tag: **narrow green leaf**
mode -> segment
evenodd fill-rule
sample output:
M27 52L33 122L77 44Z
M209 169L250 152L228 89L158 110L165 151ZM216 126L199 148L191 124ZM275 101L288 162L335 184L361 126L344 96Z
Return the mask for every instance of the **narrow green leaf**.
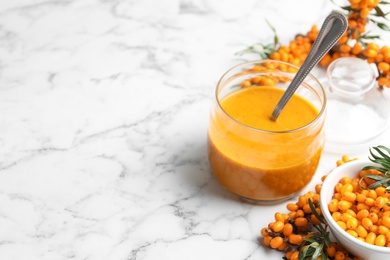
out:
M367 174L363 176L365 177L363 178L367 178L378 181L383 181L381 180L388 179L380 175L368 174Z
M319 257L322 252L323 248L323 244L320 244L316 246L315 249L315 250L312 255L312 259L317 259L317 257Z
M376 188L381 186L386 183L390 180L390 178L388 178L378 181L376 181L376 182L372 184L367 187L369 189L376 189Z
M374 9L376 12L376 14L374 15L385 18L386 16L386 15L381 9L379 6L379 5L374 8Z
M384 150L388 152L386 153L390 153L390 151L388 150L389 149L383 146L379 146L377 147L372 148L382 156L382 157L388 161L390 161L390 157L385 153L381 150Z
M320 220L321 223L325 223L325 222L322 216L319 215L314 206L310 198L308 199L308 203L312 212L318 220Z
M326 246L328 247L330 244L329 232L325 232L323 236L324 241Z
M363 170L367 170L371 169L381 171L379 172L385 173L387 170L383 168L375 166L367 166L362 169Z

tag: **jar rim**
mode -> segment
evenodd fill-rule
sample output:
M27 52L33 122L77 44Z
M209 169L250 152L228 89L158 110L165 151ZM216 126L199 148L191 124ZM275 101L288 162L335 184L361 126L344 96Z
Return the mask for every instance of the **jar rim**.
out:
M306 78L309 78L315 81L318 85L320 91L314 89L309 85L305 84L306 79L302 82L300 86L311 87L309 88L321 97L318 97L322 100L321 109L319 109L318 115L310 122L300 127L292 129L286 130L267 130L253 127L241 122L233 117L228 113L225 110L222 106L218 97L219 91L222 86L223 81L228 78L229 74L235 70L245 66L252 65L263 64L267 62L272 62L280 64L284 64L288 66L292 67L298 70L300 68L293 64L286 62L276 60L268 59L262 60L255 60L243 62L236 65L232 67L223 74L218 81L217 86L215 89L215 99L218 106L221 111L232 120L242 126L253 131L264 133L278 134L282 134L298 132L304 130L309 127L318 122L325 114L327 99L325 90L323 86L319 80L311 73L308 74ZM277 72L280 70L274 70Z

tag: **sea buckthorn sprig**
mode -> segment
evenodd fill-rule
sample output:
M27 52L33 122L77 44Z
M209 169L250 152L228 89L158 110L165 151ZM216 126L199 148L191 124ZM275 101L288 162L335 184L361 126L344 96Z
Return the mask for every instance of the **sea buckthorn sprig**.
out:
M389 27L385 23L380 21L380 19L385 19L387 14L382 11L381 6L390 4L389 2L376 0L349 0L347 5L340 7L346 14L348 21L348 28L344 34L337 43L323 58L319 64L325 68L333 61L341 57L357 57L365 60L369 63L375 64L378 72L377 83L379 88L390 87L390 47L386 46L380 46L374 41L381 37L378 35L372 35L365 29L369 23L374 24L379 28L385 30L390 31ZM274 43L268 45L257 43L238 53L240 55L247 53L258 53L262 59L266 58L283 61L299 66L302 64L309 52L319 32L317 25L313 25L309 31L305 34L299 34L287 45L281 45L275 29L269 24L274 34Z
M262 240L264 245L273 249L285 252L284 259L291 260L306 260L313 259L320 260L324 259L335 260L358 260L359 258L352 255L339 244L335 242L330 241L327 226L323 219L319 204L319 195L322 183L315 186L316 192L310 191L303 195L299 196L296 203L289 203L285 206L289 213L283 213L277 212L274 216L275 221L269 223L268 226L261 230ZM326 177L324 175L322 182Z
M361 179L361 181L364 180L368 183L367 189L375 189L381 186L385 188L387 192L390 192L390 149L384 146L378 146L370 149L370 155L369 159L373 162L378 164L382 166L368 166L364 167L362 171L364 174Z

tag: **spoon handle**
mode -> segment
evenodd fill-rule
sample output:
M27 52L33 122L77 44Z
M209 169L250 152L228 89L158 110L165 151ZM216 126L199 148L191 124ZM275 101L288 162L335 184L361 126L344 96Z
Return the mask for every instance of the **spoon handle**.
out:
M345 15L335 12L327 16L313 45L308 55L300 68L276 106L272 114L271 119L275 121L291 97L299 86L309 73L318 63L325 55L336 43L341 37L346 30L348 26L348 22Z

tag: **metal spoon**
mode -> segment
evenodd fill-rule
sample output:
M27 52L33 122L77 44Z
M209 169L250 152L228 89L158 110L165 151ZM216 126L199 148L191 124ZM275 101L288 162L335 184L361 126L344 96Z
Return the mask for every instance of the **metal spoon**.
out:
M299 86L309 73L318 63L325 55L336 43L341 37L346 30L348 26L348 22L345 16L340 13L334 12L329 15L325 20L315 41L312 46L311 50L300 68L276 106L272 114L271 119L276 121L279 115L291 97Z

